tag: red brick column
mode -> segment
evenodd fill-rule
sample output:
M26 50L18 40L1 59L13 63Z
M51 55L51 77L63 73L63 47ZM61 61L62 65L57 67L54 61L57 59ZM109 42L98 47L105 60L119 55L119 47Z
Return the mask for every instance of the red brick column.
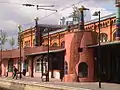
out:
M68 73L66 76L65 74L64 81L68 81L66 82L71 81L69 82L77 81L78 79L78 65L82 62L86 63L88 66L88 76L84 78L79 78L80 81L93 81L94 79L94 65L93 58L94 60L93 51L94 50L87 48L87 45L94 44L96 44L97 39L96 36L97 36L95 32L85 31L78 31L76 32L72 32L65 35L65 47L66 49L65 60L68 64Z

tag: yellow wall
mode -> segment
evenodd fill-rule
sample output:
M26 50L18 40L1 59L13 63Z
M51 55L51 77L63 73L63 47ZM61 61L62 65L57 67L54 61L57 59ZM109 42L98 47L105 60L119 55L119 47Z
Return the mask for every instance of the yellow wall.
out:
M110 19L106 19L102 21L101 22L102 25L100 31L101 29L101 33L106 33L108 36L108 41L113 41L113 37L114 39L113 34L114 33L116 28L115 23L116 18L112 18ZM63 32L62 32L50 35L49 38L49 45L51 46L55 43L57 43L58 46L61 46L61 44L64 40L65 42L64 38L64 34L68 32L69 31L65 31ZM26 41L30 41L30 47L35 46L33 45L33 41L35 38L35 32L34 27L31 31L31 29L27 30L26 29L23 33L24 38L23 36L23 47L25 47L25 43ZM98 32L98 22L93 22L95 23L92 23L85 25L85 30L90 31L94 31ZM49 37L45 36L43 38L43 43L41 44L45 45L48 45L48 38ZM71 29L73 30L69 32L73 32L78 29ZM111 28L110 23L113 22L113 24ZM106 25L107 22L107 27ZM96 30L95 28L96 25Z

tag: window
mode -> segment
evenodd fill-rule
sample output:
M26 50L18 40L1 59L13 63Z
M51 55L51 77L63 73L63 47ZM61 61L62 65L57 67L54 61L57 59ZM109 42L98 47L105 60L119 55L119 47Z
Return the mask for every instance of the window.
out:
M103 21L103 27L105 27L105 23Z
M37 72L41 72L41 59L37 59L39 60L36 60L36 70Z
M105 23L106 27L108 27L108 23L107 22Z
M84 49L79 47L78 50L78 52L82 52L83 50Z
M78 71L79 77L84 78L82 77L87 77L88 75L88 66L85 62L81 62L83 63L80 63L78 67Z
M114 32L113 35L113 41L116 40L116 32Z
M36 42L34 38L33 40L33 46L37 45L36 44Z
M96 24L95 26L94 24L94 30L98 29L97 28Z
M13 60L11 58L8 62L8 72L13 72Z
M98 23L98 29L100 25L100 28L102 28L102 24L99 25Z
M62 47L64 48L65 46L65 41L62 41L61 46Z
M114 25L116 22L116 20L114 20Z
M101 33L100 36L100 42L107 42L108 40L108 35L105 33Z
M30 45L30 39L29 41L25 41L25 47L29 47Z
M57 47L58 45L59 44L55 43L51 46Z
M64 73L67 74L68 74L68 65L66 61L64 63Z

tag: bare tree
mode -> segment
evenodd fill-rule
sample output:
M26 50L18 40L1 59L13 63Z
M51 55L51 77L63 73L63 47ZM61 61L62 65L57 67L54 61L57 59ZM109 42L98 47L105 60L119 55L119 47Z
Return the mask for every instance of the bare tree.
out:
M7 36L6 32L5 32L1 30L1 34L0 39L2 50L3 48L3 47L5 44L7 40Z
M15 39L12 37L13 38L9 39L9 43L11 46L13 50L13 46L15 45Z

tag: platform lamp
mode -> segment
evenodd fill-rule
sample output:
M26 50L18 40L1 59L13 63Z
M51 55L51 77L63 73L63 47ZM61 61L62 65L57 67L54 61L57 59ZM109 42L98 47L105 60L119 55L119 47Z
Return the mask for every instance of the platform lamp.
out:
M84 27L84 11L88 10L90 10L82 5L79 9L81 15L80 20L79 24L78 22L79 28L78 26L79 30L85 30Z
M0 69L2 70L2 38L0 38L0 44L1 48L0 46L1 51L1 55L0 53L1 58L0 65L1 65ZM1 35L2 37L2 30L0 30Z
M39 35L38 22L39 18L37 17L34 18L35 22L35 29L36 27L35 34L35 46L39 46L40 42L39 44Z
M49 37L50 39L49 34L49 29L47 27L48 39L48 51L47 56L48 54L48 60L47 58L48 62L48 70L46 78L46 81L49 81L49 71L50 67L49 69L50 62L50 60L49 57L50 59L49 54L49 47L50 49L49 42Z
M20 64L19 62L20 68L20 78L19 76L20 80L22 78L21 67L22 69L21 64L22 61L21 56L21 31L22 33L21 25L18 25L19 33L19 37L18 35L19 39L19 51L20 49L19 53L20 51L20 56L19 60Z
M99 25L98 29L99 27L98 36L98 41L99 39L98 44L98 59L99 63L98 61L99 69L98 67L99 71L99 88L101 88L101 67L100 63L101 59L101 53L100 40L100 11L96 11L93 15L94 16L98 16L99 18L99 23L98 27Z

